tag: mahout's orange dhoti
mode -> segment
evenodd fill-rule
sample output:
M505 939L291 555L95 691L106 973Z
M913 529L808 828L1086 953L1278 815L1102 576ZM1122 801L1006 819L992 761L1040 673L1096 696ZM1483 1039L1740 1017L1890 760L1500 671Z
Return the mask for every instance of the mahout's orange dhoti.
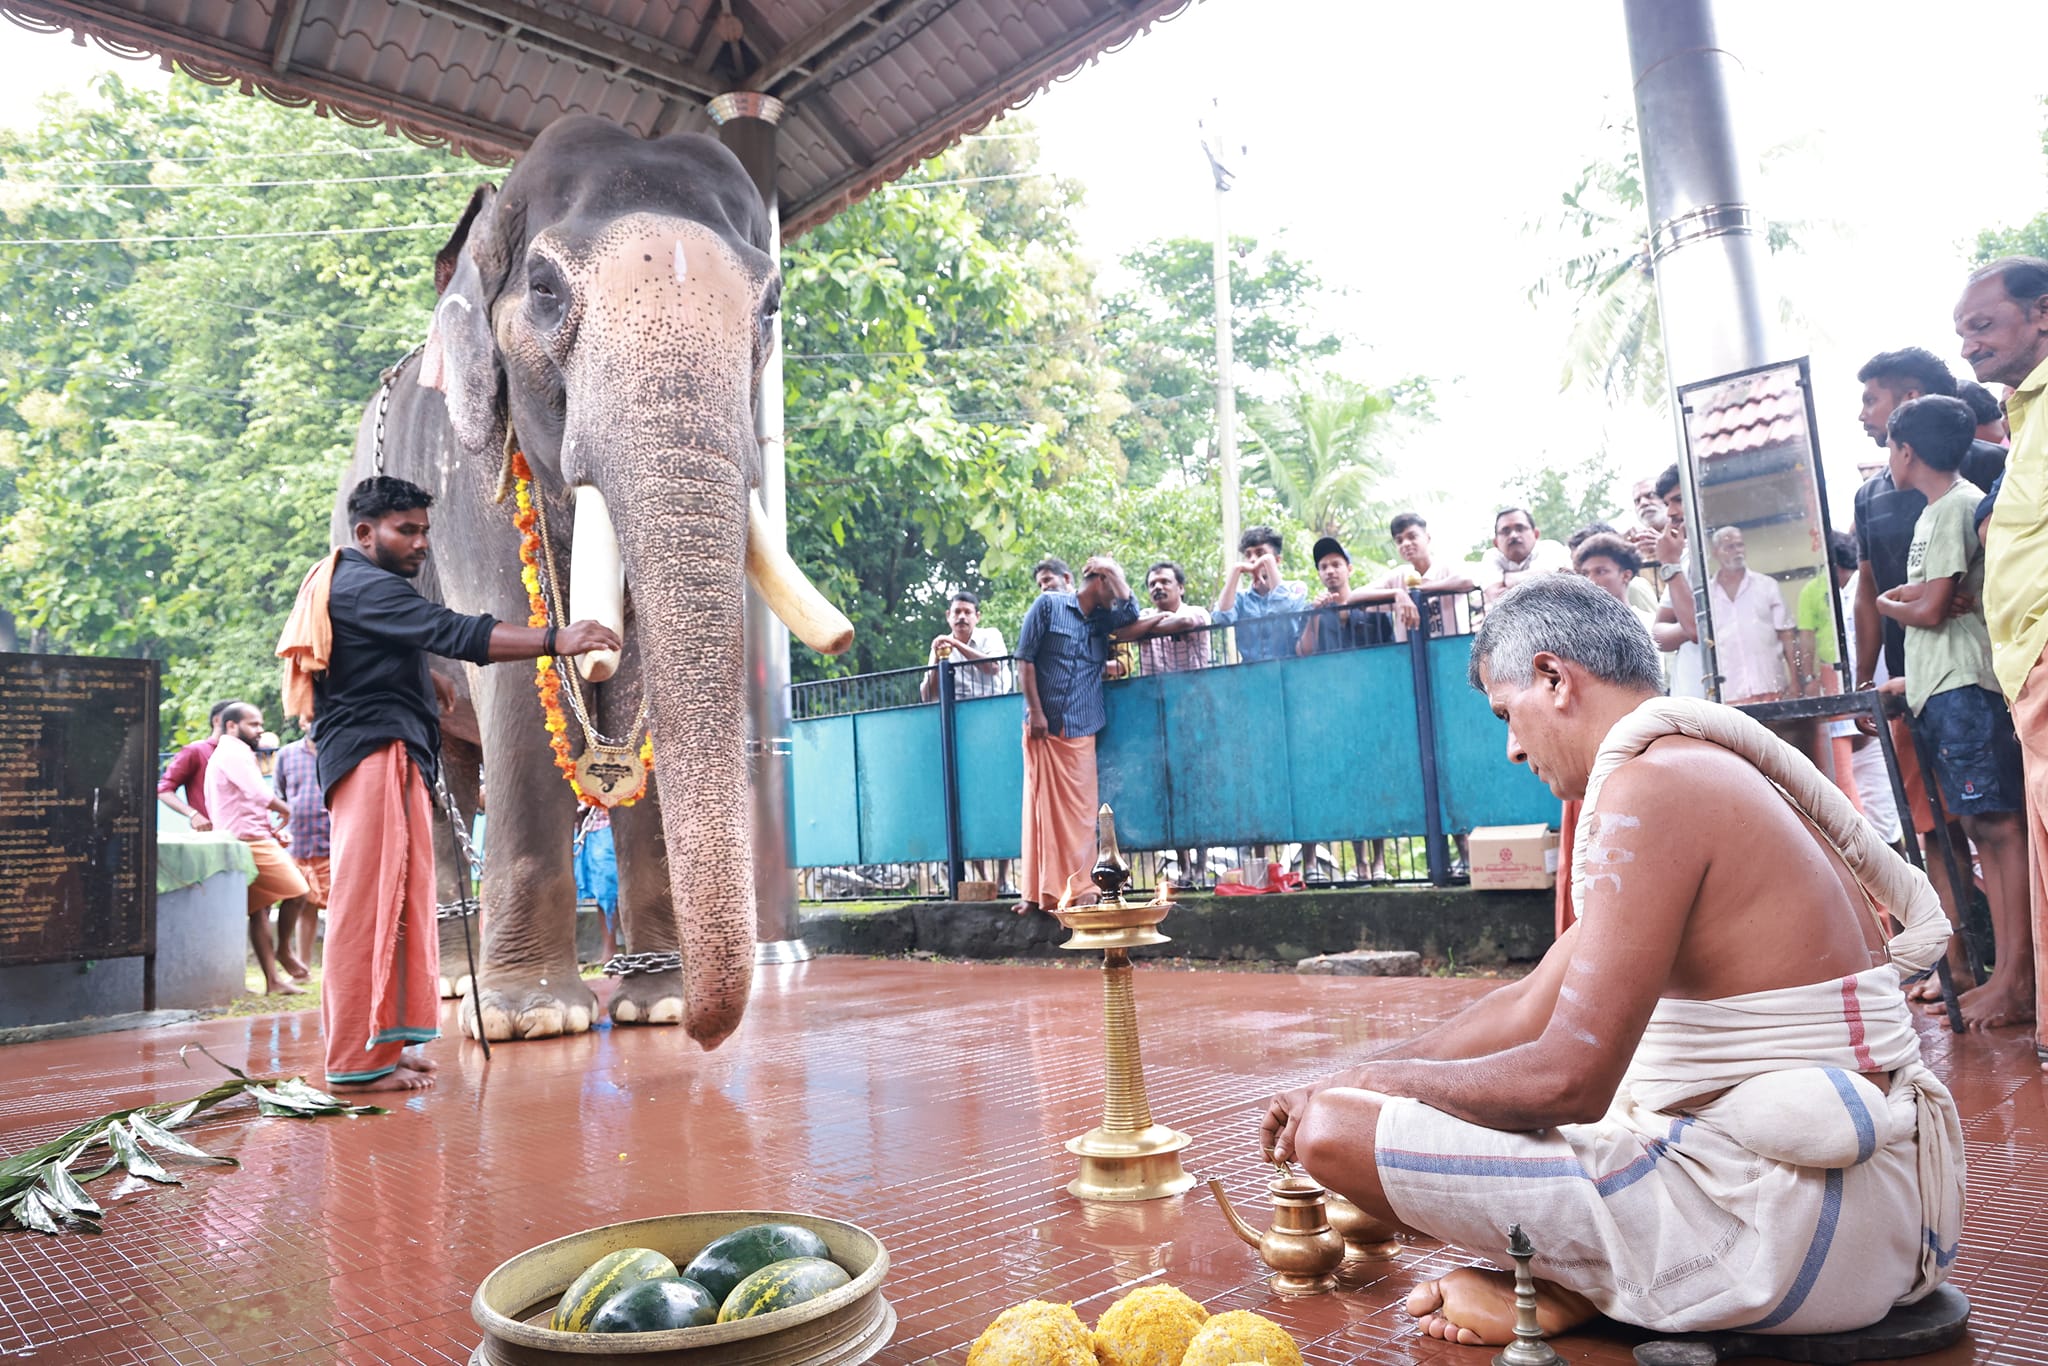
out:
M1093 891L1085 878L1095 861L1098 784L1095 737L1032 736L1027 733L1023 741L1022 866L1019 878L1021 899L1051 909L1068 894Z
M401 741L393 741L364 759L335 785L327 798L332 824L322 1011L327 1081L341 1083L372 1081L396 1069L404 1045L438 1038L439 953L430 803L426 784Z

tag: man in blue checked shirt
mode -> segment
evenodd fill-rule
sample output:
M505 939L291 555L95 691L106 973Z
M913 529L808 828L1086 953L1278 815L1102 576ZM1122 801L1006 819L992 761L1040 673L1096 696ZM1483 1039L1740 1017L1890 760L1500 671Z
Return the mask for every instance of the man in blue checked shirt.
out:
M309 889L306 895L279 903L278 945L300 964L311 964L317 921L327 902L331 824L316 771L316 744L310 735L281 748L276 755L272 777L277 796L291 808L289 853L305 879Z

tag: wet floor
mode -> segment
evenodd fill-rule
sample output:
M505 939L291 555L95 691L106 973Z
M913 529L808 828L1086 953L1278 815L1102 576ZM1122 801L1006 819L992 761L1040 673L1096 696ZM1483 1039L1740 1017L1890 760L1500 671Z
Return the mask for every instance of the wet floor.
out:
M1413 1246L1374 1278L1315 1300L1278 1300L1263 1289L1253 1252L1230 1236L1207 1192L1130 1206L1081 1205L1063 1191L1074 1170L1061 1143L1097 1122L1101 1087L1099 981L1094 973L1048 968L829 959L764 972L743 1031L710 1055L672 1029L604 1030L578 1038L501 1046L487 1067L475 1044L435 1043L442 1084L380 1118L308 1121L248 1119L244 1109L195 1129L199 1144L240 1158L241 1168L179 1167L186 1184L109 1198L115 1177L92 1187L109 1209L105 1236L0 1235L0 1357L67 1363L466 1362L480 1338L467 1309L475 1284L499 1262L537 1243L595 1225L691 1209L798 1209L862 1223L889 1247L899 1330L878 1363L963 1362L966 1345L1003 1306L1032 1297L1071 1300L1090 1321L1130 1284L1166 1279L1218 1310L1253 1308L1287 1325L1310 1363L1485 1363L1492 1353L1419 1339L1399 1304L1414 1281L1467 1260L1434 1245ZM1450 1015L1490 984L1426 979L1356 981L1140 969L1136 980L1154 1113L1193 1136L1187 1167L1263 1210L1255 1127L1269 1093ZM1971 1163L1969 1213L1954 1279L1975 1303L1973 1338L1927 1363L2048 1363L2048 1113L2030 1044L2017 1033L1961 1041L1927 1028L1928 1056L1960 1101ZM105 1110L199 1093L218 1075L201 1058L187 1071L178 1047L196 1041L257 1074L319 1073L317 1019L309 1012L0 1048L0 1153L17 1151ZM1629 1336L1610 1328L1557 1341L1572 1362L1627 1363Z

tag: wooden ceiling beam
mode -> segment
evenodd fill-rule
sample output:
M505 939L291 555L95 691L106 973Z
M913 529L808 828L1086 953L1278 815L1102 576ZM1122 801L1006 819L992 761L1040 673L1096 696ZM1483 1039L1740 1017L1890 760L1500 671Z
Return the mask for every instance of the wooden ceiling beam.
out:
M761 68L750 74L744 84L746 89L771 93L774 84L795 73L808 74L809 64L862 25L875 23L875 14L894 0L846 0L808 30L786 44L771 56Z
M644 38L645 46L627 41L616 27L591 18L591 29L564 22L547 12L515 0L402 0L410 9L458 20L500 34L510 40L556 50L667 93L679 93L705 101L722 92L722 87L683 50Z

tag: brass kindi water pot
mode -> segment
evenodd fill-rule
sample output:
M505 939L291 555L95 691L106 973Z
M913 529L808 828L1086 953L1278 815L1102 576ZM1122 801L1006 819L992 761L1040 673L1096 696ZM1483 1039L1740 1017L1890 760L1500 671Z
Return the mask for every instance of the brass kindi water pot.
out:
M1256 1249L1261 1260L1276 1273L1269 1281L1275 1294L1300 1298L1325 1293L1337 1286L1336 1272L1346 1257L1345 1239L1328 1222L1325 1189L1308 1176L1289 1173L1277 1177L1268 1187L1273 1203L1273 1223L1263 1234L1255 1232L1234 1210L1219 1180L1212 1178L1207 1182L1229 1224L1239 1237Z
M1328 1192L1326 1217L1345 1242L1345 1263L1391 1259L1397 1255L1400 1247L1397 1228L1365 1212L1340 1194Z

